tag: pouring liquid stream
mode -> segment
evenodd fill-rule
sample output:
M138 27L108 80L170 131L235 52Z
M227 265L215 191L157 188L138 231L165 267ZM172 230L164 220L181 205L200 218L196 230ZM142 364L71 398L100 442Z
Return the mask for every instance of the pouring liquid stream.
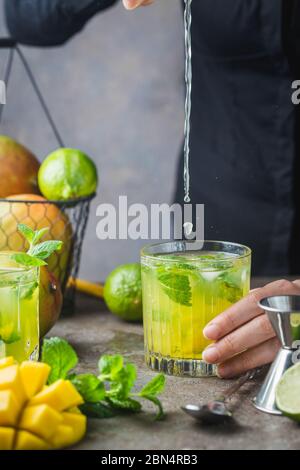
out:
M191 8L192 4L192 0L185 0L184 23L185 45L185 77L186 89L185 112L184 137L184 203L190 203L190 174L189 169L190 147L190 136L191 104L192 82L192 51L191 36L192 14Z

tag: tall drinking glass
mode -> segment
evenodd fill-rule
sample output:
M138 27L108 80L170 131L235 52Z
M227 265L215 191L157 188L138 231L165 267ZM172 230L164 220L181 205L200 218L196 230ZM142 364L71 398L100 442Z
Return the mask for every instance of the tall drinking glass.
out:
M217 368L202 361L202 354L204 350L210 343L203 335L203 329L214 318L248 293L250 284L251 250L245 246L232 243L209 241L201 242L176 241L146 246L141 253L145 350L146 363L154 370L158 370L172 375L201 377L215 375Z
M26 360L38 360L39 350L39 269L35 267L23 267L19 265L11 259L12 252L0 252L0 359L8 356L12 356L19 362Z

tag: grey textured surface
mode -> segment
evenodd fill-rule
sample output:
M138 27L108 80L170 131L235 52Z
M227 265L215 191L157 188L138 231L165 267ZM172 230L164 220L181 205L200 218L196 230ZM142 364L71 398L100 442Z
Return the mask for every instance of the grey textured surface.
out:
M167 416L163 422L154 422L153 407L145 405L147 412L136 415L117 417L105 420L89 420L88 432L86 437L75 449L121 450L136 449L154 450L159 449L165 450L232 449L300 449L300 429L298 425L286 418L267 415L256 410L251 402L263 377L258 381L248 383L231 402L237 422L235 426L213 426L206 428L201 426L180 410L180 406L190 402L204 402L215 396L225 388L231 385L232 381L222 381L218 379L192 379L167 377L167 384L162 400ZM107 312L100 302L81 296L76 317L61 319L51 334L66 337L73 345L79 354L81 371L86 372L96 372L96 366L100 355L104 353L111 354L120 353L138 366L139 386L146 383L154 374L144 366L143 349L143 334L141 326L125 324Z
M118 264L137 260L140 248L146 241L99 241L96 237L96 207L101 202L117 204L119 195L128 195L128 203L168 202L172 200L176 164L183 133L183 35L181 10L179 0L161 0L155 5L130 13L125 11L121 4L95 17L84 30L64 47L51 49L23 48L64 138L66 145L83 149L95 159L100 173L100 187L98 197L93 204L83 254L81 275L89 279L102 279ZM33 150L41 160L57 145L19 62L15 61L1 132L14 136ZM3 0L0 0L0 35L5 32L2 10ZM0 75L4 64L4 52L0 51Z

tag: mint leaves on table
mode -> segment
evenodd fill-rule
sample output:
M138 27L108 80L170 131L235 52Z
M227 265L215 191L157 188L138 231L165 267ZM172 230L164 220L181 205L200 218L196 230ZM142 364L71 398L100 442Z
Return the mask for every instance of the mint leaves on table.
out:
M59 379L66 379L68 374L71 369L75 368L78 363L78 358L76 353L66 340L60 338L55 337L45 340L44 339L42 350L42 362L46 363L51 366L51 371L48 379L48 383L51 384Z
M50 257L53 252L61 250L63 243L62 241L52 240L46 241L39 243L40 240L45 234L48 230L48 228L44 228L39 230L33 231L31 228L24 224L18 224L18 230L23 236L29 244L29 248L27 253L17 253L12 255L11 258L19 264L28 267L39 267L47 264L45 260Z
M42 348L42 361L51 366L51 372L48 381L48 385L59 379L67 379L71 381L83 398L85 403L80 408L85 415L96 418L110 418L122 412L141 412L142 406L139 400L148 400L157 406L158 412L155 419L162 419L164 415L162 406L160 401L158 395L163 392L165 385L165 378L163 374L158 374L138 392L133 391L137 376L136 366L128 362L126 363L121 355L103 355L98 361L99 376L88 373L82 374L78 374L73 370L78 363L78 358L76 353L70 344L62 338L56 337L44 340Z

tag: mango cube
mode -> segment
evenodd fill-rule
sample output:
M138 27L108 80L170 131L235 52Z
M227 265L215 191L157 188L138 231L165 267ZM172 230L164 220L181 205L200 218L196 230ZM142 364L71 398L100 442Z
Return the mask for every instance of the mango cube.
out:
M25 401L27 399L22 380L19 367L18 365L13 365L0 369L0 390L9 390L13 391L18 401L22 405Z
M15 450L47 450L51 448L49 444L43 440L27 431L18 431L17 434L15 446Z
M46 387L39 393L30 400L29 405L36 405L40 404L45 403L53 408L58 411L63 411L71 407L79 405L83 403L83 399L71 382L66 380L59 380L48 387Z
M0 426L13 426L17 423L18 416L20 409L20 407L13 392L9 390L0 391Z
M19 424L19 428L22 429L27 430L42 438L46 440L50 438L54 434L56 430L58 425L63 421L61 414L49 406L50 405L43 404L36 406L30 406L25 409L21 417Z
M64 412L62 413L63 421L63 425L71 426L74 436L74 441L78 442L82 439L86 432L87 418L79 412L74 413L68 412Z
M40 392L47 382L49 374L51 370L50 366L46 364L42 363L35 362L29 361L24 361L20 366L20 371L25 391L28 398L30 398Z
M69 426L61 424L62 425L59 425L54 436L52 437L51 442L52 446L56 449L64 448L70 446L76 442L74 438L74 434L73 429Z
M0 369L1 369L14 364L14 358L10 356L11 357L7 357L0 360Z
M5 427L0 427L0 450L5 450L3 451L11 450L13 449L13 445L14 441L15 431L13 428Z

